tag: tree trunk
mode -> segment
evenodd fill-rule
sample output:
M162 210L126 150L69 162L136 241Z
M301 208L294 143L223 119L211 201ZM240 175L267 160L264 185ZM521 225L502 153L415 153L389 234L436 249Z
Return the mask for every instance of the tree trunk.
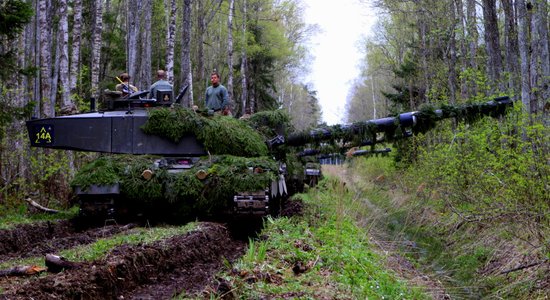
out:
M536 68L542 73L539 76L539 82L537 86L540 90L540 98L537 104L538 110L543 110L545 103L550 97L550 55L549 50L548 13L548 0L535 0L535 13L534 18L537 20L533 29L537 31L537 39L539 43L539 60L540 68Z
M67 0L59 0L60 29L60 49L59 74L60 78L61 90L62 110L74 111L74 105L70 97L69 65L69 46L68 19Z
M504 23L505 52L505 71L509 73L508 89L515 90L519 90L520 86L519 81L519 68L518 63L519 51L517 37L516 20L512 0L501 0L503 7L505 20Z
M182 87L188 86L188 91L185 98L188 100L183 102L189 106L187 107L192 107L194 105L193 96L193 80L192 76L191 53L191 41L192 19L191 21L192 13L192 0L184 0L183 16L182 45Z
M418 98L422 98L422 91L427 91L431 80L432 76L428 67L428 63L430 54L429 48L427 40L428 29L427 18L427 14L424 8L421 7L418 12L417 23L418 28L419 32L420 45L421 69L422 82L416 84L418 87L421 94ZM412 78L409 81L409 90L410 88L409 96L410 108L414 110L416 106L413 93L412 92L413 87Z
M76 87L77 85L78 77L80 62L80 51L81 37L82 15L82 4L81 0L73 0L73 11L74 15L73 19L72 38L72 49L70 65L70 93L77 93Z
M466 58L468 53L467 44L466 34L467 30L466 28L467 20L464 11L462 0L452 0L455 1L458 15L457 15L459 27L460 36L459 40L460 46L460 58L459 62L462 75L464 74L468 67ZM467 99L468 95L467 80L461 75L460 90L460 97L463 99Z
M16 266L18 267L9 268L11 269L0 270L0 277L9 276L26 276L35 275L46 270L43 268L36 266Z
M229 103L230 107L233 107L233 97L234 93L233 84L233 26L234 4L234 0L229 0L228 24L228 47L227 51L228 55L228 70L229 70L227 83L227 87L229 99Z
M242 7L242 13L243 17L242 24L242 35L241 58L241 85L242 89L241 94L241 113L243 116L246 112L248 94L247 75L247 51L246 53L247 47L247 40L246 36L247 28L246 23L247 25L247 4L246 0L243 0ZM250 114L254 113L254 107L250 106Z
M500 75L502 68L502 61L501 57L499 36L497 15L496 8L496 0L483 0L483 7L484 25L485 29L484 34L486 49L488 57L487 66L490 82L491 80L491 91L494 93L500 90Z
M449 42L449 57L448 66L449 70L448 73L449 95L450 99L449 100L450 104L455 105L456 101L457 78L456 71L457 54L456 45L456 35L455 33L458 21L456 17L456 9L454 1L450 1L450 7L449 7L451 22Z
M143 8L141 11L143 14L143 28L140 32L141 37L140 41L141 49L141 54L139 57L139 76L134 81L137 85L138 89L142 90L146 90L151 84L151 76L152 54L151 44L152 44L151 30L152 16L152 0L144 0L143 4Z
M197 33L198 41L197 48L198 46L197 53L197 58L196 62L197 66L197 81L202 85L205 79L204 60L204 47L205 37L208 33L206 31L206 13L204 7L204 1L198 1L197 25Z
M531 112L530 103L530 92L529 69L529 48L528 44L529 26L529 18L527 14L527 10L525 0L516 0L517 9L518 13L518 39L520 59L521 77L521 97L524 108L526 112Z
M371 77L371 86L372 94L373 112L373 118L376 119L377 117L377 103L375 91L374 80L375 82L375 78L372 74Z
M128 0L127 15L127 72L131 77L135 77L138 73L137 63L138 61L138 38L140 27L140 22L141 0Z
M57 273L58 273L65 269L75 269L80 267L81 265L80 263L72 262L67 260L63 257L51 254L46 254L45 259L45 264L48 269L48 272Z
M54 104L50 101L51 89L51 51L50 47L51 37L51 33L50 29L51 25L49 21L50 19L48 15L49 9L49 0L39 0L39 10L37 13L39 17L40 39L40 97L42 105L41 108L41 116L47 118L55 116Z
M172 83L174 82L174 49L175 41L176 23L177 5L176 0L170 0L170 14L166 41L167 39L166 60L166 80Z
M56 34L52 34L52 38L55 38L52 42L54 46L51 48L55 49L53 55L53 67L52 65L53 70L51 78L52 83L51 88L50 101L54 106L54 108L57 104L58 85L59 81L60 58L61 46L62 46L60 41L61 39L61 33L59 30L55 30ZM54 29L51 30L54 32ZM54 13L58 13L57 11Z
M103 23L102 19L103 15L102 5L103 1L96 1L94 9L94 22L92 38L92 54L91 77L91 94L93 98L98 99L100 94L99 89L99 81L100 63L101 53L102 39Z
M469 67L472 71L476 71L478 67L476 59L477 55L477 43L479 36L477 29L476 3L475 0L467 0L467 23L469 46L469 51L468 55L469 63ZM470 79L469 86L469 95L476 95L478 90L477 84L475 80Z

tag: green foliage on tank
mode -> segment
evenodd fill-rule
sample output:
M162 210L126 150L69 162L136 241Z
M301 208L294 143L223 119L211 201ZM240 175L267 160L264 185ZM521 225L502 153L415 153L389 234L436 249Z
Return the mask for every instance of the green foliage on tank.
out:
M150 111L148 120L141 129L146 133L165 137L177 143L185 134L193 134L205 147L211 154L221 155L223 154L247 157L255 157L266 156L268 152L264 137L245 122L230 117L222 116L216 116L206 117L189 109L180 107L174 108L159 108Z
M120 184L120 198L131 201L132 205L145 207L154 206L162 207L171 206L174 210L182 213L195 215L217 213L230 208L232 203L232 196L239 192L265 190L278 175L278 164L275 160L265 157L257 157L249 158L227 155L204 157L191 168L175 173L170 172L165 168L160 168L155 162L162 158L153 156L111 155L107 155L99 158L82 168L76 175L71 184L85 189L92 185L103 185ZM153 173L150 179L146 179L143 175L144 170L149 170ZM204 174L204 179L199 174Z

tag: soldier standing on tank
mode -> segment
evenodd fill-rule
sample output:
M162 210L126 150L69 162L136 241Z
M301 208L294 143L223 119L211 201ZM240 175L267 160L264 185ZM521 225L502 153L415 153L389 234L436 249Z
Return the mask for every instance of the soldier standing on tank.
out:
M215 71L213 71L210 77L211 85L207 88L205 96L205 104L207 109L217 114L231 115L229 104L228 94L227 90L224 86L220 84L220 78L219 74Z

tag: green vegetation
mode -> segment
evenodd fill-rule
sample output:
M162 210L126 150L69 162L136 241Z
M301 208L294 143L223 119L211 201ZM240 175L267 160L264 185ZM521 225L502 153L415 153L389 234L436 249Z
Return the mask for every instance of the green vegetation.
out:
M160 240L172 237L178 235L184 234L197 228L197 223L189 223L185 226L173 227L135 228L128 232L122 233L108 238L100 239L91 244L80 246L62 251L57 254L71 261L76 261L80 262L97 260L101 258L114 248L121 245L148 244ZM18 265L29 265L44 266L44 257L32 257L32 258L12 260L0 263L0 269L4 269Z
M527 118L517 110L498 122L493 119L482 119L474 125L459 124L453 131L450 124L438 127L437 133L416 136L412 141L410 148L417 158L409 165L399 164L399 168L388 158L372 158L367 161L357 159L351 169L358 179L357 188L374 208L369 216L375 228L386 233L389 239L408 246L401 246L403 253L427 273L437 273L438 279L444 281L450 294L456 297L475 298L492 297L510 299L531 299L542 298L548 291L542 282L548 279L544 268L548 262L550 227L550 202L548 196L548 186L550 169L545 158L550 144L548 128Z
M265 138L244 122L231 117L218 116L204 117L190 109L178 107L174 109L164 108L156 109L150 111L149 118L142 129L145 133L154 134L165 137L177 143L184 136L188 134L194 135L205 147L212 154L226 154L238 156L247 156L255 157L267 155L267 147L265 143Z
M232 201L232 196L239 192L263 190L271 184L278 172L278 166L275 161L266 157L254 157L248 158L232 156L215 156L202 159L190 169L177 173L171 173L155 164L161 158L150 156L112 155L101 157L82 168L71 183L72 186L78 186L85 189L93 185L101 184L105 185L120 184L120 192L123 198L132 202L132 207L147 207L161 211L170 212L183 217L218 213L230 208ZM154 173L148 181L143 175L143 170L150 170ZM205 176L202 180L198 173L204 173Z
M74 207L69 210L61 212L57 214L40 213L28 214L28 207L22 205L18 207L10 209L0 209L0 229L8 229L21 224L27 224L34 223L40 221L50 221L64 219L70 219L74 217L78 214L78 207Z
M411 286L398 279L396 275L384 266L384 257L376 252L369 241L368 230L361 225L362 219L356 217L364 212L364 208L359 210L361 204L340 180L334 178L327 178L320 183L320 187L300 196L305 206L304 216L284 217L274 219L268 218L258 240L251 240L247 254L232 266L232 270L218 276L231 285L233 297L244 299L277 298L310 299L427 299L420 288Z

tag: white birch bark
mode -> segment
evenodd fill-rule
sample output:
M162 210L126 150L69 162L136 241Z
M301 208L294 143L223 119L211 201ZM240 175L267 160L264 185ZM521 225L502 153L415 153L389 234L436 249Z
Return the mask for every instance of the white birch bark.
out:
M174 83L174 51L175 39L176 23L177 5L176 0L170 0L170 12L169 21L166 41L167 39L166 60L166 75L167 81Z
M248 94L247 81L247 55L246 51L247 47L247 40L246 35L247 29L246 25L247 19L247 5L246 0L243 0L242 9L243 20L242 21L242 36L241 59L241 87L242 91L241 94L241 114L245 115L246 111ZM249 108L251 114L254 113L254 107L250 106Z
M59 66L59 76L61 92L62 110L65 111L74 111L74 105L70 97L69 67L69 44L68 19L67 0L59 0L59 14L60 18L59 29L60 33L59 34L60 39L59 41L60 45Z
M78 78L79 69L80 63L80 49L81 41L82 19L82 0L73 0L73 15L72 42L71 46L72 46L70 66L70 93L77 93L76 89Z
M192 76L191 55L191 41L192 19L191 21L192 13L191 11L192 7L192 0L184 0L183 19L182 42L182 83L182 87L188 86L188 89L184 103L185 103L190 107L194 106L193 95L193 80Z
M234 92L233 83L233 29L234 2L234 0L229 1L228 24L228 47L227 51L228 55L228 70L227 91L228 89L230 107L233 107L233 96Z
M99 99L99 78L100 64L101 52L102 38L103 24L102 20L103 12L102 1L96 1L94 9L94 18L95 20L93 28L92 41L92 54L91 77L91 94L93 98Z
M54 104L52 103L50 98L51 92L51 57L50 53L51 51L50 46L51 36L50 25L48 16L48 12L50 8L49 1L47 0L39 0L38 4L39 6L39 11L37 12L39 20L40 38L40 97L42 106L41 107L41 115L46 118L55 116Z

